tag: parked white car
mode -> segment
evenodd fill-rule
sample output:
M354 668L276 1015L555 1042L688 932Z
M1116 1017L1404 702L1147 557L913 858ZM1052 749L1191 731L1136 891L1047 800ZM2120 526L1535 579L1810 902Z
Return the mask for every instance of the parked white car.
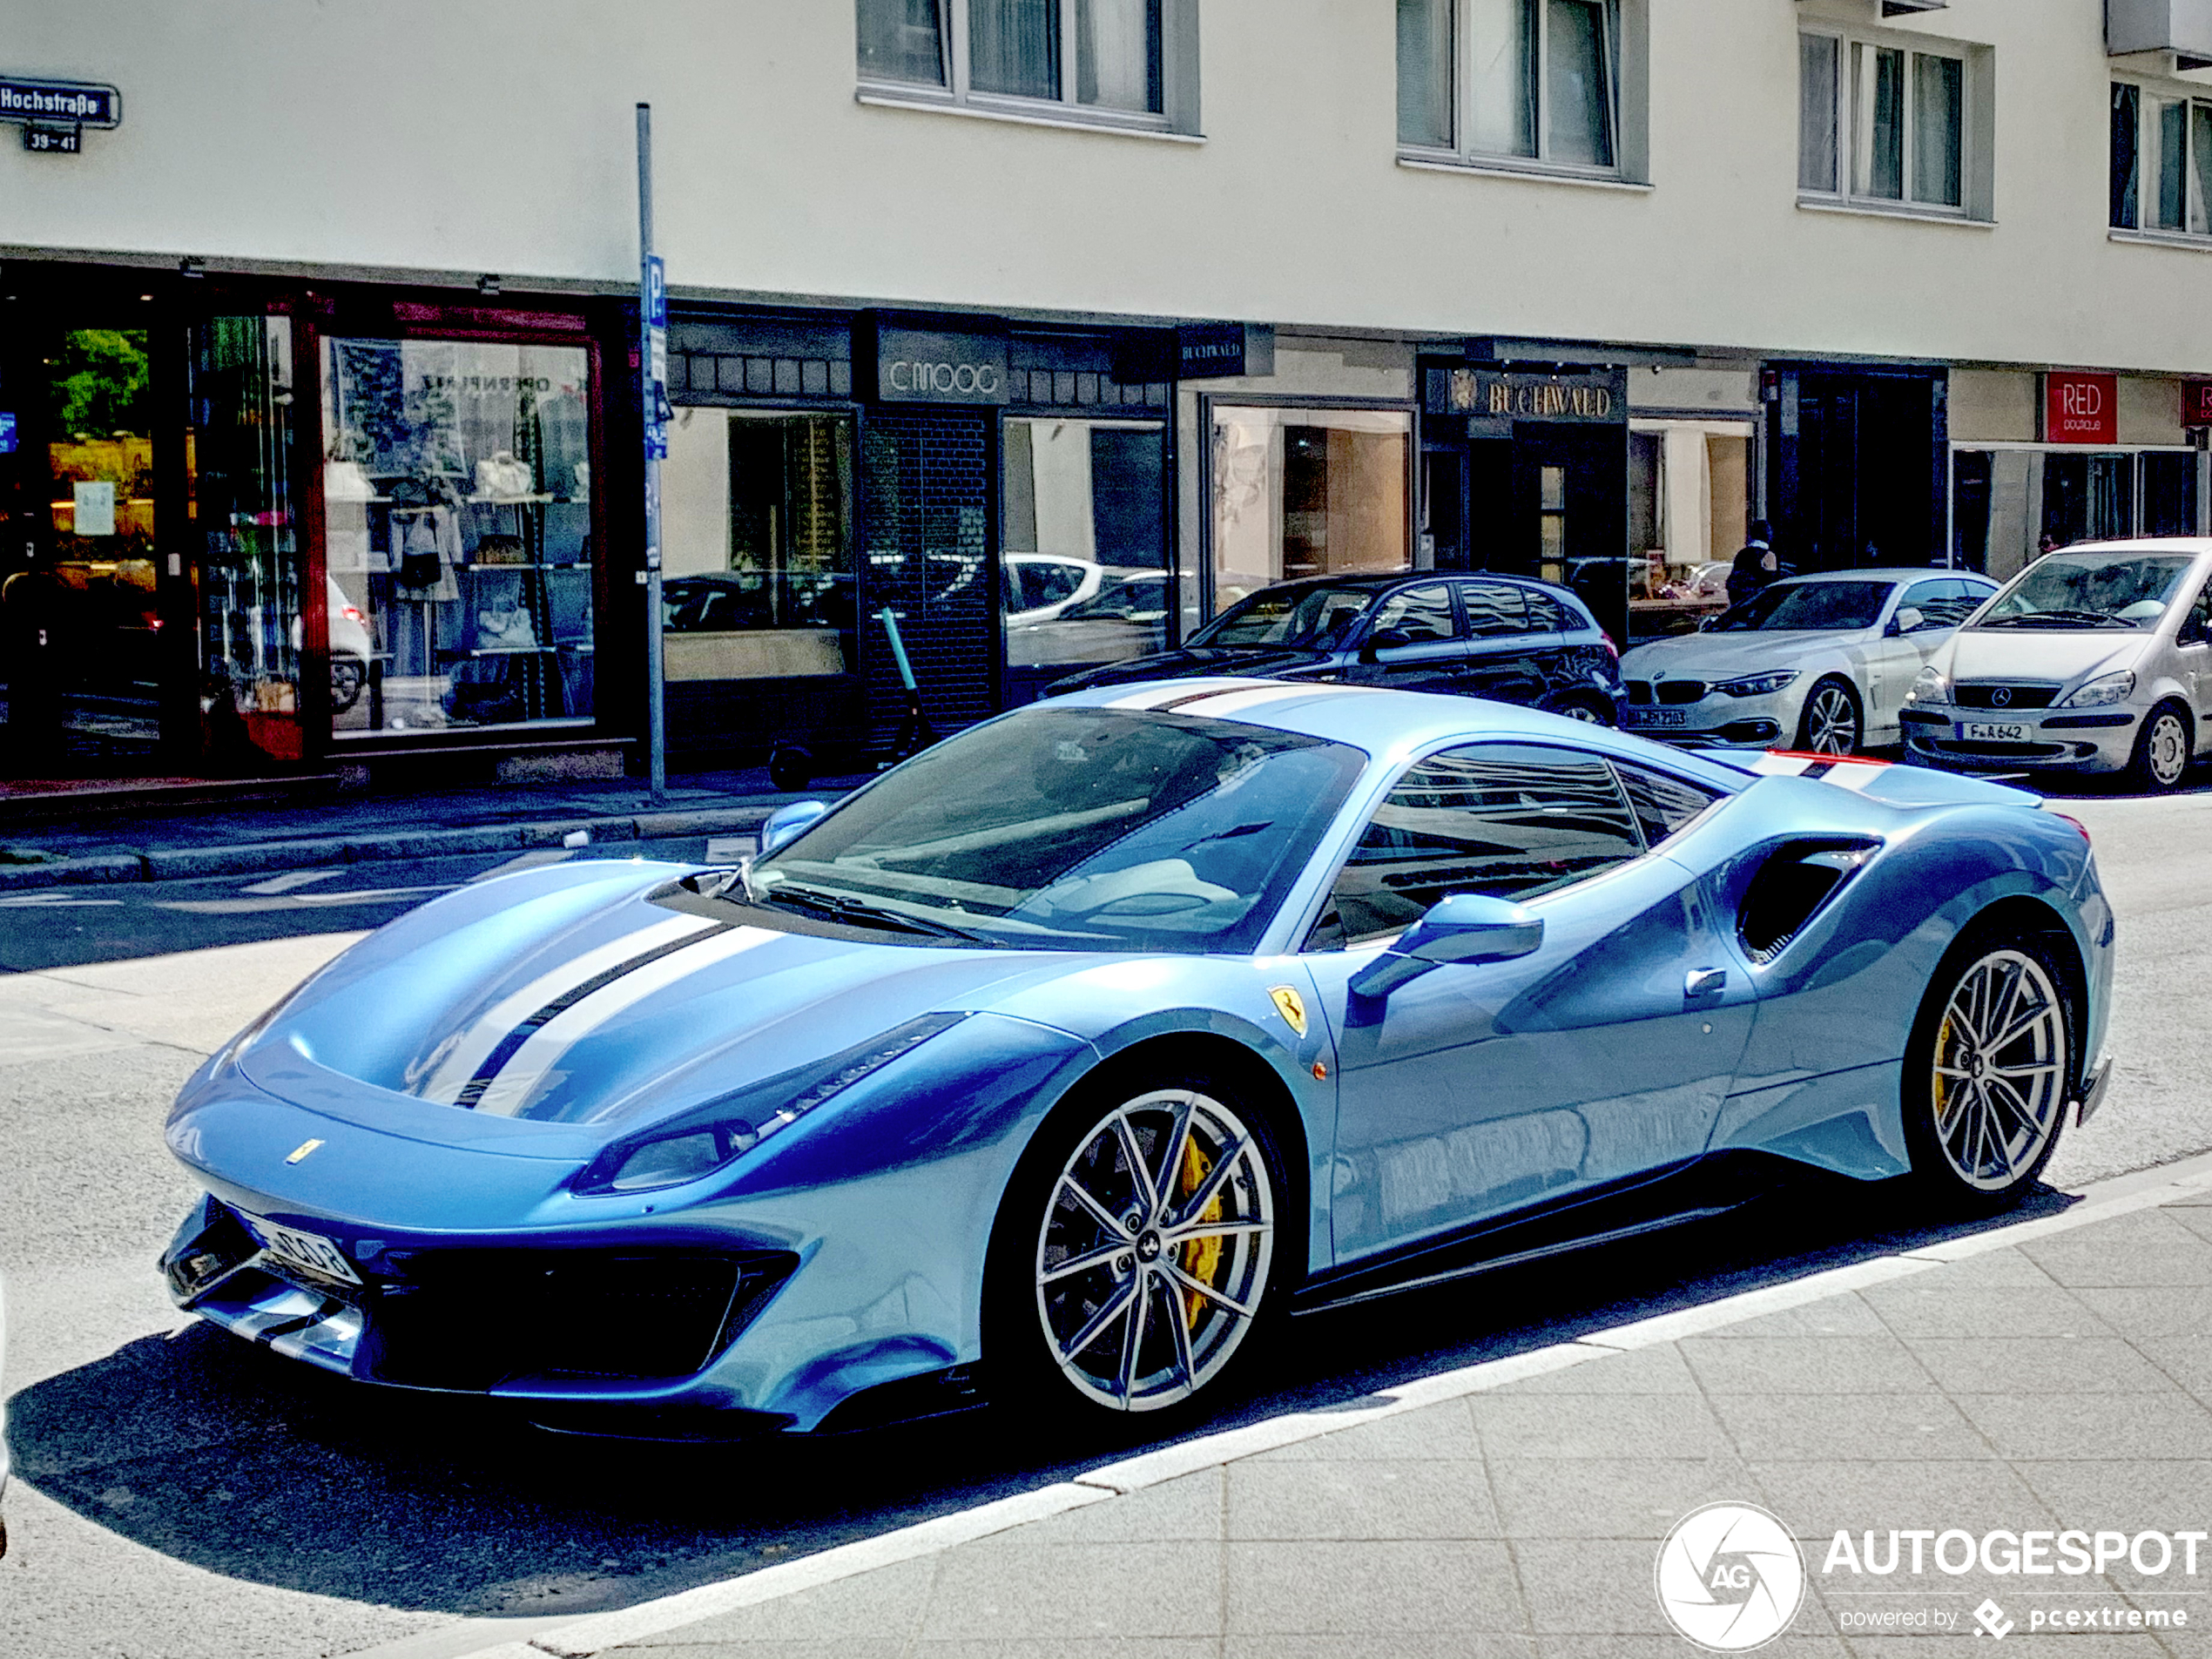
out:
M1998 583L1974 572L1920 569L1839 572L1785 579L1716 617L1701 631L1637 646L1622 659L1629 700L1621 711L1623 728L1662 739L1708 747L1791 747L1811 752L1843 755L1900 740L1899 711L1919 671L1956 625L1998 589Z
M4 1392L0 1392L0 1500L4 1498L10 1471L10 1458L6 1434ZM0 1387L4 1387L6 1328L4 1285L0 1283ZM5 1556L8 1541L4 1514L0 1514L0 1556Z
M1909 758L1952 769L2128 773L2136 787L2160 792L2180 786L2192 759L2212 746L2212 539L2174 539L2079 545L2046 556L2024 570L1937 651L1910 694L1905 712Z

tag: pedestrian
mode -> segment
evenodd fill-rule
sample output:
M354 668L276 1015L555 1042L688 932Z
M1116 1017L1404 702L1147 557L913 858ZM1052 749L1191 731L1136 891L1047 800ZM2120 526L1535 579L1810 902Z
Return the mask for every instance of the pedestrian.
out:
M2047 530L2040 539L2036 557L2040 559L2059 550L2060 543L2054 533Z
M1726 586L1730 606L1741 604L1773 583L1779 576L1778 560L1772 545L1772 530L1767 521L1756 520L1750 526L1747 544L1737 553Z

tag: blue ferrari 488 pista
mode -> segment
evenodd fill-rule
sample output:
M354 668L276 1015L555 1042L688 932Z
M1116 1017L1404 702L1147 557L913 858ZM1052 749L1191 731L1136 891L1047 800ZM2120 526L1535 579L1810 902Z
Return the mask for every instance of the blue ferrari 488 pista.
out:
M487 880L428 904L350 948L205 1064L173 1109L167 1143L206 1189L162 1262L180 1306L288 1355L367 1382L502 1396L554 1426L820 1429L926 1413L980 1389L1048 1412L1196 1410L1277 1318L1708 1214L1791 1165L1915 1184L1933 1211L2000 1207L2021 1195L2102 1089L2114 926L2084 833L2016 790L1926 771L1810 757L1711 759L1551 715L1468 699L1262 681L1177 682L1082 691L968 729L835 806L785 808L738 868L578 861Z

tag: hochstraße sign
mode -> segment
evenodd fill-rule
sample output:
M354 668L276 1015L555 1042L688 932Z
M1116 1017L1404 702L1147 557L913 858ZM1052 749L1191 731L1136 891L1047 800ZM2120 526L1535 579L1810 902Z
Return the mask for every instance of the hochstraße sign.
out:
M114 86L0 73L0 121L111 129L121 125L121 92Z

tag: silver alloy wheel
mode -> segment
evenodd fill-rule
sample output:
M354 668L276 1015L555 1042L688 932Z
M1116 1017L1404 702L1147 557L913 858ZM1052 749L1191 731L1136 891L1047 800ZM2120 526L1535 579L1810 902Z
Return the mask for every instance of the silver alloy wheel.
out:
M1561 706L1557 711L1572 720L1600 725L1607 724L1602 716L1588 705L1578 703L1570 703Z
M1227 1105L1201 1092L1180 1088L1144 1094L1112 1109L1085 1134L1055 1182L1042 1223L1035 1261L1037 1309L1048 1349L1069 1382L1099 1405L1131 1413L1158 1409L1185 1399L1222 1371L1250 1331L1268 1284L1276 1204L1264 1157L1252 1132Z
M1814 753L1844 756L1855 753L1859 743L1858 715L1850 691L1832 680L1816 687L1805 712L1806 749Z
M2063 1109L2067 1052L2064 1007L2047 969L2034 957L2006 948L1986 954L1965 972L1951 995L1936 1039L1931 1086L1936 1139L1952 1170L1970 1187L1986 1193L2006 1190L2033 1167L2054 1133Z
M2148 766L2153 779L2161 788L2170 787L2180 782L2189 763L2188 734L2183 718L2171 708L2161 708L2154 711L2145 741Z

